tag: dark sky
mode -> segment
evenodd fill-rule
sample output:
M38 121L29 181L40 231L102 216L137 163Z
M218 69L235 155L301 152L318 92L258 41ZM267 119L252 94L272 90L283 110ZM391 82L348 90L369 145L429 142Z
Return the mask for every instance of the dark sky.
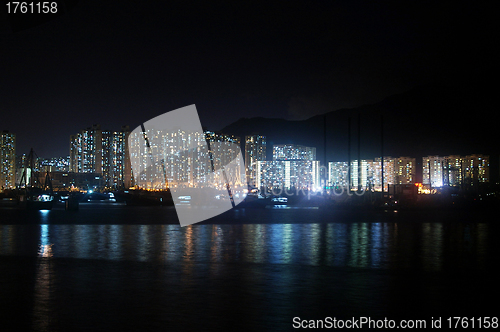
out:
M218 130L242 117L278 117L295 120L338 109L377 102L390 95L408 90L417 85L444 82L482 84L492 72L493 45L498 41L491 16L494 11L483 4L471 3L408 1L334 1L224 2L162 1L154 4L143 1L59 1L61 12L65 5L69 10L51 20L47 16L35 18L48 21L29 28L30 19L9 16L3 6L0 27L0 130L6 129L17 134L17 153L27 153L32 146L41 158L69 155L69 135L98 122L104 129L117 130L126 123L132 128L162 113L196 103L202 126Z

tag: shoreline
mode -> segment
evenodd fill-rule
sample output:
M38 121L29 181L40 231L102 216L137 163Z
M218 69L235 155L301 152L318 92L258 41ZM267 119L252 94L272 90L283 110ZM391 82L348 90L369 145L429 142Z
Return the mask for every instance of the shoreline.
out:
M192 225L223 224L269 224L354 223L437 223L441 222L472 223L483 223L496 224L496 220L492 215L496 208L492 206L483 207L477 206L473 208L459 207L444 208L435 206L424 208L417 207L377 209L354 206L340 206L336 207L322 206L315 207L279 205L271 208L255 207L237 207L212 218L199 222ZM179 224L176 211L173 206L127 206L123 203L81 203L79 211L66 211L63 204L56 204L52 210L29 210L12 207L0 207L0 225L30 225L34 224L77 225L164 225Z

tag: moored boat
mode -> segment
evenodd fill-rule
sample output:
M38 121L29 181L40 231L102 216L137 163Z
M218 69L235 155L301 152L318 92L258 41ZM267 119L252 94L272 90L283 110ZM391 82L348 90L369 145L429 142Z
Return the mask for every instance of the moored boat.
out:
M124 194L124 199L128 207L129 206L173 206L174 204L169 190L163 191L154 192L143 190L130 190Z
M47 171L43 183L39 178L39 174L36 170L34 164L34 151L31 149L25 164L22 176L20 181L19 188L21 191L19 198L20 205L28 209L41 210L48 210L52 209L54 202L54 195L50 175Z

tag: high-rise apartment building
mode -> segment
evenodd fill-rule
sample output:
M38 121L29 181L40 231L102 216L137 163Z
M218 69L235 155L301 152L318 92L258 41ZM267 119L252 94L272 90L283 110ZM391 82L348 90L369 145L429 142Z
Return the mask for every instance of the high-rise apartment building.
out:
M69 157L63 158L65 157L61 157L59 158L49 158L43 159L39 161L39 166L40 170L47 172L69 172Z
M129 127L125 126L118 132L102 131L102 141L101 145L102 149L101 160L102 174L104 181L106 187L116 188L122 186L130 187L131 170L127 146L127 136L129 132Z
M454 186L462 186L460 185L473 186L482 183L489 182L489 155L474 154L463 156L456 155L444 156L428 156L423 158L423 184L429 184L429 168L431 175L431 187Z
M261 189L270 190L276 189L281 190L286 189L307 190L320 191L320 184L319 161L301 160L275 160L271 161L257 161L256 178L256 182Z
M356 190L359 188L363 190L368 190L381 191L382 185L382 168L380 157L373 160L361 160L359 170L357 160L351 161L350 178L350 184L351 190ZM388 190L389 186L398 183L413 183L415 171L415 161L407 157L393 158L388 156L384 158L384 191ZM349 186L348 179L348 162L329 162L329 171L328 186L336 188L341 187L345 189Z
M415 183L416 171L416 159L409 157L400 157L394 159L395 175L395 184L411 184Z
M444 182L443 181L443 173L444 175L443 169L445 162L445 157L441 156L427 156L422 158L423 174L423 183L431 186L432 187L442 187Z
M443 180L443 185L448 186L457 186L461 185L464 177L464 171L463 173L464 167L466 162L464 157L456 155L445 156L444 160L443 171L444 169Z
M217 133L210 131L204 131L205 137L209 145L210 157L212 158L213 168L215 172L215 181L218 183L226 183L229 179L218 178L221 176L224 177L230 175L231 177L230 182L237 186L245 186L246 189L247 182L245 177L245 173L240 172L244 167L242 158L239 158L241 152L240 145L240 137L221 133ZM224 173L217 172L224 169Z
M490 182L489 167L489 156L480 154L474 154L465 156L465 160L464 177L465 181L469 181L470 185L476 185L479 183Z
M210 152L211 152L215 170L221 169L230 163L237 158L240 152L239 146L241 142L239 137L233 135L229 135L221 133L217 133L212 131L204 131L205 138L209 145ZM239 178L237 182L241 182L243 180Z
M162 131L154 129L148 129L145 133L133 131L130 135L130 150L132 158L132 169L141 170L140 174L133 174L135 185L147 189L161 189L167 186L185 187L208 186L218 185L226 182L220 170L226 170L225 175L232 175L231 182L237 186L246 185L246 181L237 169L244 166L239 164L240 142L239 137L208 131L202 133L185 131L180 129L176 130ZM144 145L143 134L148 137L149 149ZM229 171L228 167L235 167Z
M16 148L16 139L15 134L11 133L5 129L4 131L0 132L0 189L15 188L15 181L16 177L15 170L15 164L16 160L15 156Z
M129 132L128 126L122 127L121 131L103 131L100 125L93 125L93 126L83 130L78 134L70 136L70 157L69 168L70 172L81 173L99 173L102 177L102 185L107 188L129 187L131 184L131 175L130 164L127 147L127 136Z
M279 144L273 146L273 160L309 160L311 161L316 160L316 147L309 147L300 145L288 144Z
M423 183L432 187L455 186L463 185L472 186L479 183L489 182L489 155L474 154L465 156L452 155L448 156L427 156L422 159L423 177ZM416 171L416 159L409 157L402 157L396 158L388 157L384 157L384 190L388 191L388 185L397 184L410 184L415 183ZM361 163L360 173L358 175L358 164L357 160L352 161L351 166L351 180L350 185L353 190L357 190L359 178L361 180L360 185L362 189L370 188L376 191L381 191L381 168L380 157L373 160L362 160ZM329 162L329 186L347 188L348 171L347 162Z
M273 145L273 161L257 161L256 183L259 188L263 188L270 190L279 188L284 189L308 190L317 191L321 189L319 163L319 161L315 160L316 154L316 148L290 144Z
M351 163L351 188L356 189L360 188L364 190L369 186L369 182L373 177L373 171L369 170L369 166L371 166L371 160L361 160L359 164L359 169L358 166L358 161L354 159Z
M245 172L247 179L247 183L251 185L255 186L256 182L256 171L257 161L265 161L267 152L266 145L266 137L261 135L250 135L245 137Z
M368 161L369 173L369 187L376 191L382 191L382 177L381 158L375 158L375 161ZM384 190L386 193L389 189L389 185L396 184L395 159L389 156L384 156L383 161L383 178Z
M80 169L81 170L83 169L82 162L82 150L81 137L80 133L75 135L70 135L70 148L69 167L69 171L71 172L78 173Z
M146 189L163 189L167 186L188 186L194 184L194 179L198 176L203 177L208 165L195 164L194 156L197 151L188 147L193 146L202 147L205 142L205 136L199 133L190 133L180 129L175 131L163 131L152 128L145 131L147 132L132 132L129 137L129 148L131 155L132 169L141 171L132 175L136 186ZM198 152L205 157L200 159L205 160L208 153L206 150ZM144 144L144 136L148 138L149 147Z
M336 188L347 188L348 184L348 162L328 162L329 168L328 186Z

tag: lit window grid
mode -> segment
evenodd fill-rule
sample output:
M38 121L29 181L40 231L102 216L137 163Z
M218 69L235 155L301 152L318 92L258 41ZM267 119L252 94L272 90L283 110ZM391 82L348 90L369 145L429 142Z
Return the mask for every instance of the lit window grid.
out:
M212 157L213 165L215 170L224 168L236 177L232 179L238 187L247 182L237 170L242 166L238 157L240 152L238 137L210 132L206 132L202 135L197 132L187 132L179 130L174 132L148 131L147 136L152 138L150 142L151 154L147 151L142 138L142 134L132 133L130 150L132 158L132 168L145 170L136 181L136 185L149 189L161 189L165 187L164 181L151 181L151 179L164 179L165 174L169 185L188 187L201 186L212 186L216 183L218 185L223 182L222 175L217 173L209 179L215 183L209 183L208 173L212 173L212 163L209 158ZM227 166L232 160L237 160L231 165L237 169L232 171ZM206 142L207 138L210 144L211 151L206 151ZM162 164L167 165L164 175ZM150 163L153 163L153 167L147 171ZM154 142L160 142L161 146L157 146Z
M126 177L127 171L125 167L128 158L127 154L126 139L128 132L124 131L118 132L103 131L97 126L84 130L77 134L70 136L70 154L69 169L71 172L84 173L98 173L102 175L102 185L108 188L122 186L127 182Z
M277 144L273 146L273 160L308 160L312 161L316 159L316 147L309 147L300 145L288 144Z
M269 190L276 188L281 188L301 190L316 190L320 184L319 173L319 161L295 160L288 161L280 160L276 160L272 161L257 161L257 183L260 188L266 188Z
M450 186L473 185L476 183L484 183L489 182L489 155L474 154L473 155L459 156L455 155L445 156L427 156L422 159L423 175L423 184L429 184L429 172L431 177L431 186L435 187Z
M376 191L381 191L381 165L380 158L376 158L375 160L361 160L361 166L360 170L361 174L361 189L366 190L370 189ZM348 162L329 162L329 186L347 188L348 186ZM384 157L384 190L387 191L389 185L395 184L395 160L390 157ZM358 190L358 161L354 159L351 163L351 190Z
M15 153L16 139L15 134L6 132L0 132L0 189L4 189L8 188L10 189L15 188L16 173L15 170L15 161L16 163Z
M257 176L256 165L257 161L266 161L266 137L261 135L250 135L245 137L245 171L247 179L248 184L255 185L256 181L256 174Z

